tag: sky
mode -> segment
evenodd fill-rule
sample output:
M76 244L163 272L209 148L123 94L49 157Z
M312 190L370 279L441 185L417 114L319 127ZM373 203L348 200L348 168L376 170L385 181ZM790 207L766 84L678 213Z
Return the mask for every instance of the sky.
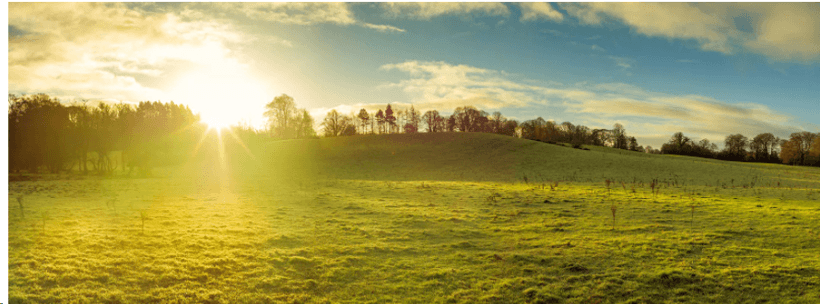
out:
M522 121L540 117L560 123L566 121L594 128L610 128L618 122L642 144L658 148L678 131L696 140L704 138L721 145L726 135L740 133L750 138L767 131L783 138L796 131L820 132L820 3L463 3L10 3L8 13L9 93L18 95L45 93L70 103L82 100L115 102L168 101L187 104L207 122L227 125L241 121L262 127L264 105L283 93L293 97L298 107L308 109L318 123L331 108L347 114L364 108L371 112L389 103L398 108L435 109L447 115L460 106L470 105Z

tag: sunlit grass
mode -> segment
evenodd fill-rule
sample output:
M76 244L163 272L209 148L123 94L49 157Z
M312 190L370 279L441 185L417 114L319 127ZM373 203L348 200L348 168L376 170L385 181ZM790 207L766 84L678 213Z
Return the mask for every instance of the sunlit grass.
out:
M816 169L711 162L697 163L690 159L584 151L531 142L502 141L478 136L432 142L436 149L426 149L409 138L352 138L347 141L280 141L267 146L279 157L276 161L264 158L250 167L230 160L238 150L225 149L227 175L207 175L182 172L167 178L107 179L92 177L83 180L17 182L9 184L9 198L24 196L25 219L15 205L9 205L9 286L11 302L234 303L374 303L397 302L426 303L749 303L764 299L808 303L820 301L820 211ZM653 193L649 181L658 178L659 193ZM38 214L48 213L44 228ZM304 171L309 160L318 167ZM561 161L570 169L557 170ZM497 150L518 152L510 156ZM671 168L651 168L663 163ZM117 196L116 205L106 203ZM468 153L476 156L459 161Z

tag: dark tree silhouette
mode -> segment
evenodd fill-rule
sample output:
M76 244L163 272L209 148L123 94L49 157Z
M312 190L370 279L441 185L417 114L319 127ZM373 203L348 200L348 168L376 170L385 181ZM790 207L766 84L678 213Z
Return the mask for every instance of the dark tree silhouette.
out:
M63 169L64 163L69 160L72 150L70 146L70 132L71 122L69 118L69 110L58 101L44 94L20 97L9 95L9 169L15 171L24 169L34 173L41 167L45 167L49 172L56 173Z
M536 140L545 140L543 135L544 131L544 126L546 122L543 118L539 117L532 120L525 121L520 125L522 138Z
M366 134L367 132L368 120L369 122L370 117L367 112L364 108L362 108L357 116L358 120L359 118L359 123L362 129L361 132L362 134Z
M621 124L617 123L613 126L612 134L614 142L614 147L620 149L628 149L629 141L626 132L625 128Z
M692 145L693 152L691 155L695 156L704 157L714 157L717 150L716 144L710 143L708 139L704 138L699 141L697 145Z
M381 134L385 133L385 116L381 109L379 109L375 116L376 122L378 123L379 129L379 134Z
M172 158L186 157L183 148L195 138L178 130L199 120L193 115L188 108L180 105L143 102L137 107L124 104L113 105L102 103L90 108L85 101L67 106L43 94L23 97L9 96L9 152L10 170L17 171L24 169L34 173L44 166L50 173L69 170L76 166L84 174L94 169L98 174L110 174L139 155L146 160L151 153L154 159L160 156L167 161ZM111 157L112 151L122 151L119 161Z
M746 152L746 148L748 145L748 138L740 134L733 134L727 136L724 142L725 146L724 151L722 158L732 160L736 160L740 161L745 160Z
M387 125L388 129L388 133L394 133L396 130L396 118L390 104L388 104L385 110L384 114L384 118L385 122Z
M596 130L592 130L590 137L591 144L598 146L604 146L611 142L611 131L606 129L594 129Z
M628 149L631 151L639 151L642 149L640 149L636 138L632 136L630 136L629 139L629 145Z
M478 132L484 130L484 126L488 120L487 119L487 113L479 110L471 106L466 106L462 107L455 108L453 115L455 128L462 132Z
M516 131L518 128L518 121L514 120L506 120L503 125L502 128L500 135L501 134L509 136L516 136Z
M771 133L763 133L756 136L750 141L749 146L753 157L755 161L768 162L774 162L778 161L777 156L775 150L779 145L780 139L775 136Z
M448 132L454 132L456 128L456 119L454 115L450 115L447 119L445 125L445 130Z
M115 125L118 115L115 109L109 105L101 102L97 107L92 110L92 141L91 150L97 154L93 165L97 172L104 174L109 174L113 172L116 167L109 155L115 148L116 130Z
M440 132L445 132L445 118L440 115L438 111L434 110L428 110L422 117L423 121L427 126L427 133Z
M663 144L660 150L663 154L691 155L691 150L690 146L691 140L690 138L685 136L682 132L675 132L668 142L668 143Z

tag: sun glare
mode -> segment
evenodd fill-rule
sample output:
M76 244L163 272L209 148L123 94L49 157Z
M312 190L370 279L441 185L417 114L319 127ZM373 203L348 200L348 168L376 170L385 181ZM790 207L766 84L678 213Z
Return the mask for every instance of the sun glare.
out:
M213 129L219 132L220 131L229 127L232 123L225 120L219 117L211 117L203 116L202 118L201 116L201 121L207 125L209 129Z
M247 73L240 69L232 68L209 67L189 73L179 79L171 92L173 100L190 106L192 111L200 114L201 121L208 125L209 129L214 129L218 130L229 127L245 120L256 120L260 119L264 104L273 97L265 91L265 87Z

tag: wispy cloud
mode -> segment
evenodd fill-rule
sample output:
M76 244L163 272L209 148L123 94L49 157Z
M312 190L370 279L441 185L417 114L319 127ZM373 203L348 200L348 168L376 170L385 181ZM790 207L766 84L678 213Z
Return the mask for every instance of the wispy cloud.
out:
M592 44L591 49L597 51L605 52L607 51L603 48L597 45L593 45Z
M549 3L537 2L527 2L523 3L519 3L521 14L520 21L522 22L542 20L550 20L554 21L561 22L564 18L563 14L553 8Z
M374 29L381 32L405 32L405 30L403 29L388 25L379 25L367 23L361 23L362 26L368 28Z
M820 62L820 35L817 31L820 26L820 6L813 3L773 3L769 4L751 3L614 3L590 2L588 3L562 3L558 5L582 24L599 25L614 21L620 22L632 28L636 33L652 37L698 41L702 50L733 54L744 51L762 54L776 61L790 61L804 63ZM738 28L735 21L737 17L749 18L752 30L745 31Z
M233 34L219 25L205 22L193 23L183 23L173 16L148 14L127 8L121 4L79 3L13 3L9 5L10 13L9 23L28 34L9 39L9 90L33 93L44 92L66 94L95 94L126 99L156 97L158 90L146 87L137 82L134 77L123 74L158 76L162 73L157 67L164 60L172 58L193 47L203 46L206 51L195 55L184 55L192 60L203 59L224 51L218 41L234 39ZM160 57L158 50L172 51ZM179 35L179 30L187 30L186 35Z
M244 2L240 3L221 3L224 8L237 10L243 12L247 17L257 20L265 20L273 22L289 24L307 25L321 23L328 23L344 25L355 24L357 21L353 13L346 3L292 2L287 3L283 2Z
M408 73L415 78L384 86L387 87L400 88L411 97L412 102L429 106L433 105L441 107L440 110L465 105L473 105L491 109L498 109L503 107L520 106L535 101L532 96L522 91L530 91L529 86L507 80L506 73L492 70L483 69L465 65L453 65L443 62L430 62L408 61L403 63L383 65L381 70L396 70Z
M389 25L372 24L358 20L351 9L349 3L335 2L328 3L314 2L238 2L236 3L220 3L219 5L223 10L237 11L254 20L262 20L270 22L286 24L306 25L323 24L333 24L345 26L350 25L354 25L376 30L382 32L404 32L405 30ZM201 9L211 8L213 4L200 4Z
M791 125L793 118L762 105L749 103L745 104L731 103L697 95L673 95L640 90L636 91L627 88L621 94L617 89L606 93L600 92L593 98L574 99L564 101L568 111L612 119L624 119L631 122L651 122L656 130L662 130L669 134L680 131L701 137L708 137L714 141L732 133L740 133L750 136L766 132L771 132L781 136L785 136L799 129ZM637 130L645 134L652 130Z
M542 32L550 34L554 36L557 36L562 37L566 36L566 34L560 31L552 29L543 29Z
M389 17L429 20L436 17L444 15L458 15L467 17L474 16L500 16L507 17L511 13L505 4L489 2L476 2L472 3L458 2L446 2L442 3L422 2L391 2L389 3L380 3L381 7Z
M632 68L632 66L635 62L635 60L630 58L614 56L609 56L609 58L613 60L617 66L621 67L623 69L627 69Z

